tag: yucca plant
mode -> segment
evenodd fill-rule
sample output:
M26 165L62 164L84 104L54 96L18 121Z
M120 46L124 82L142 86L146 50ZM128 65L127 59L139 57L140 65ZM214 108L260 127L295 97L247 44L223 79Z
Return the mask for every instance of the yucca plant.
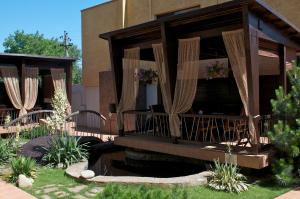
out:
M229 163L222 164L218 161L214 161L215 165L214 167L212 176L208 184L209 187L216 190L232 192L239 193L248 190L249 184L246 183L246 178L244 175L240 174L237 165L236 165Z
M51 166L57 166L61 164L65 167L67 167L72 164L75 163L82 161L83 159L87 159L88 155L87 148L88 146L85 144L79 144L79 138L68 136L58 136L52 138L49 148L45 148L46 152L43 158L43 161L47 164Z
M20 174L22 174L28 177L34 178L35 177L36 169L36 164L35 160L32 159L27 157L21 156L18 157L13 159L12 158L11 165L12 173L10 177L10 181L12 182L16 182L17 179Z

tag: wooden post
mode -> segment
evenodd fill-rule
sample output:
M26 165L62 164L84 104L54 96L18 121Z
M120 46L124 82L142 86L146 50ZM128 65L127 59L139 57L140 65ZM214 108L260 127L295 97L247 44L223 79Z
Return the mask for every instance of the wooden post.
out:
M117 46L111 38L108 39L109 45L110 56L112 75L113 73L113 92L115 93L114 98L115 96L115 102L118 103L121 98L122 90L123 73L122 68L122 56L123 56L122 52L122 48L119 47L121 46ZM119 136L124 136L125 134L124 129L118 129Z
M280 70L280 84L283 88L285 93L287 93L287 81L286 64L286 49L285 45L281 44L279 46L279 52L280 66L279 64Z
M250 29L249 24L249 13L248 6L247 4L243 6L243 19L244 35L246 59L247 74L248 94L248 105L249 113L250 117L253 117L254 126L255 130L255 142L253 145L255 151L257 154L260 150L260 140L259 121L259 117L260 112L259 107L259 58L258 54L259 46L259 40L257 31L253 29Z
M66 68L66 84L67 96L70 103L71 105L72 103L72 74L73 62L69 62L69 64Z

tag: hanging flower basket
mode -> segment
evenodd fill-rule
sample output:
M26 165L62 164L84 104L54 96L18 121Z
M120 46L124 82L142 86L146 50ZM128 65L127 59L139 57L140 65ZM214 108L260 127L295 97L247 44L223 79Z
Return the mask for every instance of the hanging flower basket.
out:
M140 69L138 72L137 77L140 82L144 84L157 84L158 80L158 75L157 71L156 71L152 69L144 70L146 69Z
M207 67L207 73L208 79L219 78L224 78L228 77L228 72L229 72L228 68L221 63L217 61L215 63L210 66Z

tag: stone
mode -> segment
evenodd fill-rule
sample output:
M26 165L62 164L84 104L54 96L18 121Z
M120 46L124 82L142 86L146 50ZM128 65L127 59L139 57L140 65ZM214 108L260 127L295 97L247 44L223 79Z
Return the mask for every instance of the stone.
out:
M53 192L57 191L59 189L56 187L51 187L44 189L44 191L43 192L47 194Z
M79 193L79 192L87 187L87 185L80 185L76 186L72 188L68 188L68 191L74 193Z
M17 182L18 187L23 188L32 187L34 180L31 178L29 178L22 174L21 173L18 177Z
M61 163L60 162L57 166L57 168L62 169L60 168L64 168L64 165Z
M62 191L58 191L53 194L58 198L65 198L70 195L69 194L69 193Z
M96 194L101 192L105 189L102 187L96 187L90 190L90 192L94 194Z
M77 199L89 199L81 195L77 195L72 198Z
M52 198L48 195L44 195L40 198L45 199L50 199Z
M90 170L85 170L80 173L82 178L89 179L95 177L95 175L94 171Z

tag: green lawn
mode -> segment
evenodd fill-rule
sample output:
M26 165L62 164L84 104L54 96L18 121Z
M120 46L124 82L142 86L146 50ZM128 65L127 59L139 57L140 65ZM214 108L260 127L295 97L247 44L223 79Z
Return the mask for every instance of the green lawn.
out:
M154 186L131 186L112 184L106 186L104 192L99 194L89 195L89 192L94 189L101 188L101 185L92 183L86 184L75 180L64 175L64 171L60 169L46 169L44 168L39 171L33 187L24 190L39 198L46 194L42 191L49 190L49 185L56 185L55 191L50 192L47 194L53 198L57 198L55 193L65 193L69 194L62 198L72 198L76 195L81 195L88 198L111 199L183 199L207 199L211 198L218 199L254 199L270 199L280 195L290 190L292 188L284 188L276 186L270 182L266 182L251 186L250 190L244 193L238 194L232 194L214 191L205 187L192 187L186 188L180 187L166 188L162 188ZM69 190L81 186L85 186L77 194Z

